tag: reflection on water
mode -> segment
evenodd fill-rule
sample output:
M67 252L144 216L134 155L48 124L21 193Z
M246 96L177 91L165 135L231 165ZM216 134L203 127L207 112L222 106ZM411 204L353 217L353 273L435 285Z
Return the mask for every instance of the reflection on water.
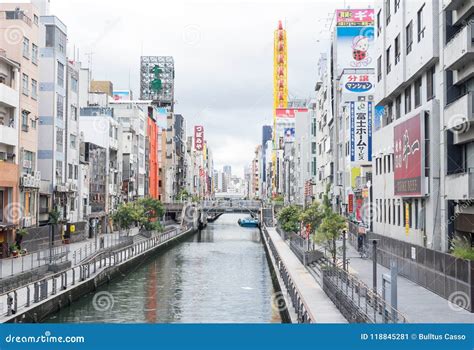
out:
M271 308L271 297L273 290L270 274L258 229L241 228L236 224L240 215L226 214L203 230L186 241L146 261L123 278L115 280L99 290L110 292L113 298L113 306L106 310L97 311L98 307L94 307L93 294L86 296L71 306L50 317L46 322L57 322L158 323L183 322L188 323L243 322L254 323L281 322L278 314Z

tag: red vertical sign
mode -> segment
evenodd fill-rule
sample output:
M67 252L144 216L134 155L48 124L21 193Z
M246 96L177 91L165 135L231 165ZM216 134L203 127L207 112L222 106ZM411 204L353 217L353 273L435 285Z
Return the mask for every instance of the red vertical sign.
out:
M399 124L394 127L394 186L394 194L398 196L422 196L422 173L424 153L423 146L423 133L421 117L419 114Z
M351 215L354 211L354 204L353 199L354 201L354 196L353 194L349 194L348 197L348 211Z

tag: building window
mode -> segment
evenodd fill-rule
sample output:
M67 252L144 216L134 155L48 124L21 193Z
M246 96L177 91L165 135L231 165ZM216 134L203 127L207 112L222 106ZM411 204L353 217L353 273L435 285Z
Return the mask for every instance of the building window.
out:
M22 172L25 174L33 174L35 169L35 153L28 151L24 151L23 153Z
M390 102L387 106L387 125L391 123L393 120L393 102Z
M405 90L405 114L406 114L410 112L412 107L411 104L411 86L408 86Z
M38 25L39 23L39 19L37 15L34 15L34 24Z
M68 166L68 179L71 179L72 181L73 177L73 165L69 163Z
M386 51L386 73L389 74L391 70L391 46L389 46Z
M377 81L380 82L382 78L382 56L379 56L377 60Z
M71 90L74 92L78 92L78 82L77 78L73 77L71 79Z
M424 38L425 27L424 20L424 5L425 7L424 3L423 5L417 13L417 26L418 38L418 42L420 42L422 38Z
M396 223L396 212L395 199L393 199L392 202L392 210L393 214L392 219L392 224L395 225Z
M58 63L57 80L57 82L60 87L64 87L64 73L65 69L63 64L59 62Z
M56 182L60 184L64 183L63 182L62 176L63 172L63 166L62 161L57 160L56 163Z
M28 111L24 110L22 110L22 124L21 126L23 131L27 132L29 127L29 120L28 115L29 115Z
M402 0L395 0L394 7L394 12L397 13L397 12L400 7L400 1Z
M391 18L391 1L389 0L385 0L386 19L386 24L387 26L390 22Z
M30 55L29 50L29 46L30 42L28 38L24 37L23 42L23 57L29 59Z
M31 97L36 100L38 96L37 93L38 95L37 86L37 81L33 79L31 81Z
M401 116L401 103L402 99L401 95L398 95L395 100L396 110L396 119L399 119Z
M57 128L56 135L56 141L57 151L59 152L63 152L63 129L59 128Z
M418 213L419 215L418 204L418 199L415 199L414 202L414 206L415 214L414 212L415 220L415 229L418 229L419 227L419 220Z
M402 207L401 207L400 203L398 203L397 208L397 222L398 226L401 226L401 211Z
M406 52L407 56L412 50L413 40L413 21L410 21L406 28Z
M74 165L74 179L77 180L78 178L78 165Z
M63 119L64 115L64 97L58 94L57 95L57 116L59 119Z
M28 92L29 86L29 79L28 75L27 75L23 73L22 80L22 93L27 96L29 95L29 90Z
M70 148L76 149L76 135L70 134Z
M395 65L397 65L400 60L400 33L395 39Z
M31 125L32 129L36 129L37 127L37 118L32 118L31 121Z
M72 120L77 121L78 115L78 111L77 107L76 107L72 105L71 106L71 116Z
M434 66L430 69L428 70L427 75L427 100L430 100L434 98L435 96L435 91L434 87L435 81L435 66Z
M381 33L382 29L381 14L381 10L379 10L379 12L377 14L377 35L378 37Z
M419 107L421 104L421 97L422 81L422 77L420 77L415 81L414 85L415 103L415 108Z
M36 65L38 64L38 46L34 44L32 44L32 63Z
M391 199L388 199L388 208L387 206L388 214L388 221L387 221L389 225L391 222Z

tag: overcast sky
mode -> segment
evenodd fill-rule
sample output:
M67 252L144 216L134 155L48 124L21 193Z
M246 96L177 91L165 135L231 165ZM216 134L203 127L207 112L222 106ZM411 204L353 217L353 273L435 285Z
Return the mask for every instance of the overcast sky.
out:
M312 97L317 76L317 63L320 53L327 51L329 35L328 29L335 9L345 6L344 0L280 1L209 1L205 2L177 0L162 1L144 0L123 1L115 0L51 0L51 13L57 16L67 25L70 56L74 46L79 49L81 60L87 65L89 59L87 53L92 52L93 78L99 80L112 80L115 89L126 89L130 86L137 99L139 95L139 65L140 55L169 55L174 57L176 76L175 84L176 112L183 114L187 121L189 133L195 124L204 124L206 137L214 155L215 165L218 169L227 164L231 165L235 174L243 175L243 167L250 163L256 145L261 143L261 125L271 124L272 116L273 70L273 33L280 18L286 25L289 50L289 85L290 97L307 98ZM353 8L365 8L371 1L346 1Z

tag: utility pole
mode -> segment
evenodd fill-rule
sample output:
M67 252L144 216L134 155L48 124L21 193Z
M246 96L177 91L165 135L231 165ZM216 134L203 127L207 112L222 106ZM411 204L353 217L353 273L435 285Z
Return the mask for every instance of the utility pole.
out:
M343 270L346 271L347 271L347 267L346 250L346 230L343 230L342 233L342 240L343 240L342 244L343 254Z
M374 239L373 242L373 257L372 255L373 263L373 289L374 293L377 293L377 240Z

